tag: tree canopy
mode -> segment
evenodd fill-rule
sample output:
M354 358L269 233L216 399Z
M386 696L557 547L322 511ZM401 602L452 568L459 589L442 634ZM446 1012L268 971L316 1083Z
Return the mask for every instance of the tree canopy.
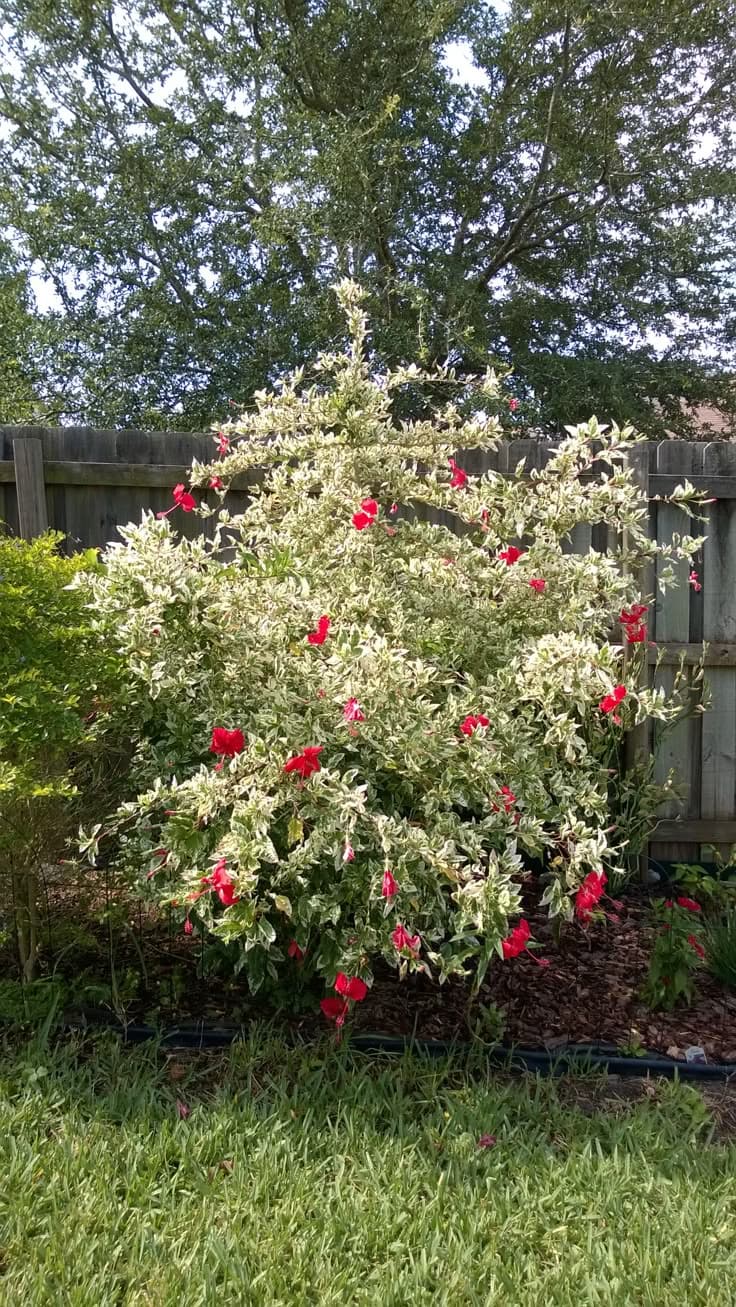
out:
M51 308L23 321L21 370L41 408L93 423L197 426L244 402L278 372L335 341L342 327L330 286L349 275L369 290L374 349L382 366L407 357L453 361L462 373L502 362L513 366L520 420L552 430L590 414L631 420L650 431L688 429L679 398L736 408L733 368L733 256L736 209L733 0L617 0L492 4L479 0L79 0L1 0L0 224L6 233L8 265L1 284L26 286L31 271L56 292ZM458 78L447 55L463 50L473 76ZM19 316L18 296L0 290L0 313Z

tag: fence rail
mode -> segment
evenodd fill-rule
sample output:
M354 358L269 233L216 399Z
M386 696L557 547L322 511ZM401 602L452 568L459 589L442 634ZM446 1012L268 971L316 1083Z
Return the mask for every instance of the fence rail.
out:
M711 709L679 724L660 741L655 727L643 745L657 748L657 768L660 778L674 767L686 793L681 803L670 802L650 841L650 855L664 860L697 858L706 844L725 849L736 840L736 446L721 442L710 444L673 441L640 446L636 453L636 476L650 499L649 532L662 544L691 529L685 513L664 499L685 479L711 496L704 551L697 565L703 590L697 592L688 585L686 565L676 565L679 587L656 599L650 621L650 637L658 647L649 651L650 664L662 653L656 683L670 689L681 655L689 668L698 662L707 641L706 662ZM0 519L14 532L30 537L50 526L65 533L68 549L104 546L126 522L139 520L142 509L157 511L170 506L172 485L186 479L193 458L208 462L214 451L212 434L0 426ZM527 469L544 467L553 449L540 442L518 441L503 444L496 452L468 451L463 466L476 474L490 469L510 476L523 457ZM608 541L605 528L580 526L571 533L569 552L605 551ZM235 481L227 503L235 513L247 504L245 486ZM181 515L180 530L190 536L202 531L201 519ZM451 525L449 516L431 511L422 516ZM651 594L654 577L645 583Z

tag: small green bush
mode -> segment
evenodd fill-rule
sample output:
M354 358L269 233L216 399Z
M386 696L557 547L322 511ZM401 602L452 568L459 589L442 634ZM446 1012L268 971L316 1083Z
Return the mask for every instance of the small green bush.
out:
M707 964L712 974L723 984L736 990L736 909L730 908L722 918L709 920L706 928L705 947Z
M51 532L30 542L0 534L0 862L9 874L20 959L26 981L32 977L39 947L38 910L38 878L41 865L57 860L69 830L70 800L77 794L80 769L94 735L92 724L104 687L110 680L113 662L92 630L83 594L72 585L77 577L98 567L95 550L68 558L59 554L60 535Z

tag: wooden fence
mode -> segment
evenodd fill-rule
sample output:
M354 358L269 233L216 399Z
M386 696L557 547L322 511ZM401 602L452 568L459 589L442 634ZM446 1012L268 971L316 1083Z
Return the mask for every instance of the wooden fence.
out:
M663 543L676 532L689 532L692 526L682 511L661 500L686 478L716 501L710 505L706 544L697 565L703 590L696 592L687 582L687 570L682 566L679 588L657 598L650 624L650 637L665 654L658 681L670 685L682 653L690 666L700 658L703 640L708 642L706 661L711 709L677 726L666 738L657 755L660 775L674 767L688 794L682 803L666 810L649 846L652 857L663 859L694 859L706 843L725 848L736 841L736 445L674 442L639 446L636 459L637 476L650 499L650 533ZM66 534L68 548L101 547L116 536L118 526L140 519L142 509L158 510L171 506L171 487L178 481L186 481L191 459L209 460L215 451L211 433L105 431L83 428L0 427L0 519L13 531L30 537L50 525ZM517 441L506 444L491 455L472 450L463 461L469 471L512 471L522 457L531 466L542 467L552 452L547 444ZM607 548L605 529L578 527L569 545L572 552ZM179 514L176 525L187 535L201 532L202 520ZM245 494L234 491L228 501L234 512L246 504Z

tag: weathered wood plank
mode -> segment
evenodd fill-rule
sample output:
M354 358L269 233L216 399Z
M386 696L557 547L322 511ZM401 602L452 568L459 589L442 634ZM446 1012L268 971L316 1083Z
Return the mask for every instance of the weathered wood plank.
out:
M708 676L712 707L703 720L702 789L701 818L731 820L736 816L736 675L728 668L713 668ZM703 635L706 640L732 642L736 636L736 504L730 500L711 505L704 552ZM703 458L704 473L717 475L733 465L732 449L713 444L705 447Z
M42 534L48 529L49 523L45 487L42 442L35 438L21 437L13 440L15 476L20 534L28 540Z
M714 642L705 646L701 643L683 643L676 641L657 641L656 647L647 649L647 658L650 665L660 662L661 667L669 667L678 666L682 660L686 666L695 666L702 661L706 667L736 667L736 643Z
M736 841L736 820L718 819L692 819L684 818L680 820L666 819L659 821L652 831L652 841L658 847L663 843L668 844L673 841L690 845L702 846L711 844L729 846Z

